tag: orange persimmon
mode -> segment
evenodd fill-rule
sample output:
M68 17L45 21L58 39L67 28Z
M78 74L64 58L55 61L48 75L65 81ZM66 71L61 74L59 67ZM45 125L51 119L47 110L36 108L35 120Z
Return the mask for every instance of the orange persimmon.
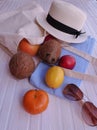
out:
M17 49L26 53L30 54L31 56L35 56L37 53L40 46L41 45L33 45L25 38L23 38L20 42Z
M33 114L38 114L44 111L45 109L46 111L47 106L48 108L49 98L47 92L43 91L45 90L41 90L33 89L35 90L30 90L25 93L23 99L23 104L24 108L28 113Z

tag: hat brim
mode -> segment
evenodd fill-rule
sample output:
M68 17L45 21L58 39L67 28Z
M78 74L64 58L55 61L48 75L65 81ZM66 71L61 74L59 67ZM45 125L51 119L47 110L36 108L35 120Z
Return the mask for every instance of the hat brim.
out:
M39 14L36 18L36 19L39 25L43 28L50 34L56 38L69 43L80 43L86 40L87 37L86 33L79 35L76 39L75 36L65 33L59 30L58 30L49 24L46 20L47 14L43 13Z

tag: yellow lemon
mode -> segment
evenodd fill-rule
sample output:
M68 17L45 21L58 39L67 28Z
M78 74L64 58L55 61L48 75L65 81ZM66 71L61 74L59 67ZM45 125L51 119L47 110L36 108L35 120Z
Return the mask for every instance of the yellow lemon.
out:
M61 87L59 86L63 83L64 79L64 72L62 68L58 66L55 66L51 67L47 70L45 78L46 83L48 86L48 87L52 88L56 88Z

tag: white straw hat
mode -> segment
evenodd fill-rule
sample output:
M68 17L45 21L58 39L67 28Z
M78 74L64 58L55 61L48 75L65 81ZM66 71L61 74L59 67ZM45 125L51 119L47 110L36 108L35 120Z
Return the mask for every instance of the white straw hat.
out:
M49 10L48 14L44 13L39 14L36 18L36 19L40 26L41 26L50 34L59 39L63 41L65 41L69 43L78 43L82 42L87 38L86 33L85 34L82 30L84 24L86 20L86 15L82 10L70 3L59 0L55 0L57 1L53 1Z

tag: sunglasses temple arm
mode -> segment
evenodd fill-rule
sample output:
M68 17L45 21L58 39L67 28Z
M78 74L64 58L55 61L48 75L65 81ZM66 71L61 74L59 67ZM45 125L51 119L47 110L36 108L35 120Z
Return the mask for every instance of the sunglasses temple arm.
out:
M65 75L73 78L84 80L95 82L97 82L97 76L93 76L88 74L85 74L71 70L63 68Z
M64 49L74 53L80 56L93 64L97 65L97 58L94 57L89 55L90 54L88 54L77 49L65 43L60 44L62 45L62 49L63 47Z

